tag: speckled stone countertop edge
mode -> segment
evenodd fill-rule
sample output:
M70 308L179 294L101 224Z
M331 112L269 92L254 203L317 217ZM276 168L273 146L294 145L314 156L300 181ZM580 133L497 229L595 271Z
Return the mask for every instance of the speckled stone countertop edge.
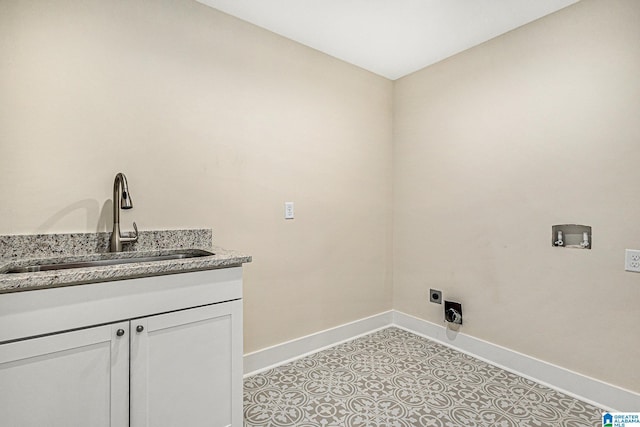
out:
M35 272L4 274L0 275L0 294L21 291L28 291L56 287L87 284L126 279L171 274L231 267L238 266L252 261L252 256L214 246L210 249L214 255L190 258L145 262L139 262L106 266L77 268L62 270L54 270Z
M14 292L119 280L133 278L224 268L238 266L252 261L252 257L242 253L212 245L211 229L197 229L195 230L147 231L140 245L127 252L117 253L106 252L104 247L105 233L81 233L61 235L0 236L0 246L4 251L0 260L0 294ZM107 258L131 257L133 251L137 256L162 255L177 249L197 249L212 252L212 255L158 261L132 262L122 264L19 273L3 273L12 268L29 265L35 260L42 264L57 262L76 262ZM72 250L63 246L69 242ZM54 246L53 250L42 250ZM37 242L46 242L42 246Z

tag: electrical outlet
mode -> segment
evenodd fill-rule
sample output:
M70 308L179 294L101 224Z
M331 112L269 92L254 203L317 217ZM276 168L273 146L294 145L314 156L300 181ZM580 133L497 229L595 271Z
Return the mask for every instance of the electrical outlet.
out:
M440 304L442 303L442 292L438 290L430 289L430 302Z
M294 219L294 203L292 202L285 202L285 219Z
M640 250L636 250L626 249L625 252L625 270L633 272L640 272Z

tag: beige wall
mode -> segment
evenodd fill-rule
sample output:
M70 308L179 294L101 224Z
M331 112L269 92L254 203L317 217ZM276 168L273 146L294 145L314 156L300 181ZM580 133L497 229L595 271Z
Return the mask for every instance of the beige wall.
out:
M114 1L63 0L54 2L3 0L0 9L0 234L16 234L100 231L110 230L113 176L120 170L127 175L135 209L122 213L121 222L126 231L135 219L141 229L213 228L215 244L252 254L254 261L245 269L245 351L250 351L391 309L391 194L392 82L220 13L194 1L156 0ZM296 220L284 221L284 201L295 201Z
M640 5L635 1L586 1L393 83L191 1L148 0L116 1L59 0L55 2L4 0L0 8L0 234L109 231L112 180L117 170L127 173L135 207L121 215L126 230L134 219L142 229L212 227L216 244L253 254L245 276L245 350L249 352L392 308L435 322L442 321L441 307L426 302L430 286L464 303L464 332L617 385L640 392L639 276L622 271L624 248L640 248L640 200L638 190L640 148ZM594 250L587 251L551 248L551 225L577 222L593 226ZM296 202L296 220L283 220L283 201ZM394 212L394 247L391 243L391 208ZM392 298L392 258L395 290Z
M442 320L442 307L428 302L428 288L441 289L446 298L463 302L465 323L462 332L629 389L640 392L640 338L640 275L624 272L624 248L640 248L640 118L640 1L583 1L575 5L395 82L394 127L394 308L439 324ZM551 246L551 226L567 222L593 226L593 250L557 249Z

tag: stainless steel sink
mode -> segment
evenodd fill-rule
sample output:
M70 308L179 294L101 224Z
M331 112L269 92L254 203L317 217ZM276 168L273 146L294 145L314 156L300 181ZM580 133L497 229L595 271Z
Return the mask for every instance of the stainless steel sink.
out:
M202 250L190 249L192 250L174 251L158 255L145 255L133 252L128 253L126 252L117 253L117 257L107 258L114 255L110 254L105 255L105 258L82 261L51 263L36 263L24 266L19 266L11 267L3 273L22 273L44 271L70 269L79 268L109 266L133 263L152 262L183 259L215 255L213 253Z

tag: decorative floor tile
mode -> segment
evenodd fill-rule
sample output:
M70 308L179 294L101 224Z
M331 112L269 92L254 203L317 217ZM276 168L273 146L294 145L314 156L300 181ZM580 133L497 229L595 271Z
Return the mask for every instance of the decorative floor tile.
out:
M244 407L245 427L503 427L588 427L600 425L601 409L424 338L395 327L391 327L246 378L244 382Z

